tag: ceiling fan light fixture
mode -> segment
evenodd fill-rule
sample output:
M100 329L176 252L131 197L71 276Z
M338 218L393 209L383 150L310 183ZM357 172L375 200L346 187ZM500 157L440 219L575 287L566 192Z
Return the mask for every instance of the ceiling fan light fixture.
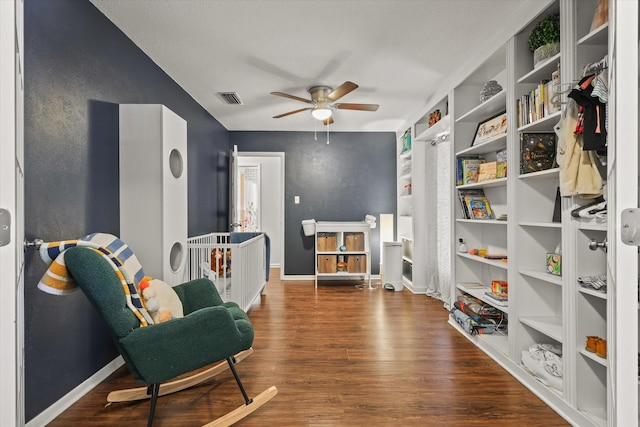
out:
M331 117L332 113L331 109L327 107L318 107L311 110L311 113L314 118L321 121L327 119Z

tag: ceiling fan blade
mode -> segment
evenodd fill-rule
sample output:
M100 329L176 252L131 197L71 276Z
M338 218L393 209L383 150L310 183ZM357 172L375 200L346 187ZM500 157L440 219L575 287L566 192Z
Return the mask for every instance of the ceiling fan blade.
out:
M346 103L339 103L333 105L334 108L339 109L361 110L362 111L377 111L380 105L376 104L368 104Z
M292 111L278 115L272 117L274 118L279 118L294 114L300 112L313 109L310 107L306 107L308 108L304 108Z
M345 95L354 90L359 86L351 81L347 81L332 91L327 97L328 101L334 102Z
M330 116L330 117L324 120L323 119L323 123L325 126L328 125L333 124L334 122L333 116Z
M288 94L280 92L271 92L272 95L280 96L283 97L311 104L312 102L313 104L312 100L307 99Z

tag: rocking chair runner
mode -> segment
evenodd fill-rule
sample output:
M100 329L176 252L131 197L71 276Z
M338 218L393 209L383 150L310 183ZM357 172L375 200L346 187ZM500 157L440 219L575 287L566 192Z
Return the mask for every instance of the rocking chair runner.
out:
M152 424L158 396L174 392L198 383L222 371L224 362L194 376L164 384L168 380L225 359L237 382L245 401L244 405L207 425L231 425L257 409L277 394L277 389L273 386L264 391L253 399L249 398L236 372L235 363L249 355L254 336L253 328L246 315L235 303L223 303L212 282L207 279L199 279L173 287L183 304L184 317L141 328L139 320L126 305L126 297L121 283L107 260L90 248L76 247L65 251L66 267L77 285L81 288L107 325L114 342L135 379L146 386L146 392L142 393L140 389L124 390L110 394L109 401L138 400L150 395L151 400L148 427Z

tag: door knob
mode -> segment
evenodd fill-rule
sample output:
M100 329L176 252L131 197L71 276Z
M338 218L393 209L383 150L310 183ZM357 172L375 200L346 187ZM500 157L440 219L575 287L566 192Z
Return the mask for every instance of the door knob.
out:
M607 239L605 238L602 242L598 242L598 241L594 239L590 239L588 243L589 250L590 249L594 251L600 248L607 252L608 246Z

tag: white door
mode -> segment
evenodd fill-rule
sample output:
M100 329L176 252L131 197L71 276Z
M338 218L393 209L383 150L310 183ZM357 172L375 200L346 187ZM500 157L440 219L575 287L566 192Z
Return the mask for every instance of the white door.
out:
M621 216L626 208L638 208L638 87L638 1L610 1L610 17L614 35L610 38L609 51L613 53L613 59L610 63L610 90L615 96L609 112L610 120L609 127L614 126L615 130L614 146L609 148L608 211L609 246L608 257L608 267L614 283L607 285L614 298L608 301L608 335L616 337L615 346L607 346L609 365L611 371L609 387L609 406L611 413L608 422L609 426L625 426L638 425L638 380L636 374L638 367L638 247L626 245L620 235L625 228Z
M23 275L24 202L23 139L23 51L23 0L0 1L0 210L0 280L3 290L3 296L0 300L0 332L2 337L0 348L0 388L3 392L0 401L0 425L24 426L24 368Z
M270 240L270 265L274 267L280 267L280 274L283 278L284 270L284 176L285 152L238 152L238 168L246 167L254 170L257 166L260 176L260 183L255 189L259 194L258 212L260 231L268 235Z

